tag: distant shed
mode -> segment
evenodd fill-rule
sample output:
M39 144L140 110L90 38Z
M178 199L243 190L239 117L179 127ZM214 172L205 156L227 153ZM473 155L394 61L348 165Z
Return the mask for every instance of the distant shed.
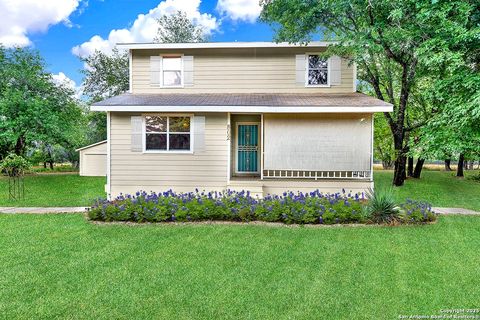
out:
M79 160L79 170L80 176L106 176L107 172L107 141L105 140L94 144L80 148L76 150L80 153Z

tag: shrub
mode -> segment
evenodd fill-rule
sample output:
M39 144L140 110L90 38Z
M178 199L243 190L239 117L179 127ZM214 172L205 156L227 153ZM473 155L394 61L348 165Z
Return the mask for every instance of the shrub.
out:
M171 190L161 193L154 193L138 192L134 195L121 195L111 201L98 198L88 212L89 219L103 221L165 222L180 222L210 220L281 222L288 224L324 224L347 223L366 223L370 221L370 217L365 209L365 197L361 194L349 194L345 192L332 194L324 194L318 191L307 193L301 193L285 192L282 196L270 195L260 199L252 197L248 191L203 192L177 193ZM424 222L416 219L408 222ZM413 218L411 213L409 219Z
M262 221L307 224L305 223L329 224L338 223L365 222L365 218L362 214L361 196L343 193L329 194L324 194L317 191L305 194L301 193L286 192L281 196L269 195L261 199L252 197L248 191L237 192L229 190L222 192L207 192L176 193L171 190L163 193L154 193L138 192L134 195L121 195L110 202L99 198L89 210L89 216L91 220L114 221L157 222L178 221L220 220L239 221L251 221L258 220Z
M426 202L407 199L405 203L400 205L400 213L399 217L403 223L414 223L431 222L436 220L437 214L433 212L430 204Z
M11 153L3 159L0 163L0 172L4 172L10 177L15 177L22 176L25 172L25 171L29 170L30 166L29 162L24 158L21 156Z
M400 210L396 203L393 195L391 190L383 190L379 189L373 190L371 188L367 194L368 202L366 209L371 221L375 223L393 223L398 221L399 214Z

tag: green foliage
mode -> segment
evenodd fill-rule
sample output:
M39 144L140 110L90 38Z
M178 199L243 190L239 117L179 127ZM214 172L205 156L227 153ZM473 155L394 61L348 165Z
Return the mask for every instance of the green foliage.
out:
M0 172L4 171L9 177L16 177L21 176L23 175L25 171L29 170L30 166L30 164L24 157L11 153L3 159L0 163Z
M273 196L269 195L261 199L250 197L248 192L236 192L227 190L223 193L183 193L177 194L171 191L158 194L154 193L138 192L134 195L122 195L111 201L98 199L88 212L89 219L103 221L165 222L175 221L179 222L211 220L282 222L288 224L318 224L363 223L372 222L381 223L390 223L394 219L388 219L394 216L388 209L381 194L376 195L376 199L370 200L369 206L365 209L363 196L342 193L330 194L323 194L317 191L304 194L300 193L287 192L282 196ZM413 219L410 213L406 219L396 221L408 223L415 223L426 222L426 216ZM395 219L398 215L398 210L395 206L395 215ZM415 215L418 210L412 208Z
M404 1L337 0L331 1L276 0L262 0L263 9L262 18L276 29L276 39L281 41L306 42L318 34L325 39L333 39L339 42L329 47L326 54L337 54L358 64L358 77L365 92L373 94L378 98L393 104L394 112L385 116L392 133L396 156L396 169L404 166L408 151L423 152L424 147L413 150L409 145L411 141L417 142L416 131L430 121L434 113L441 113L438 107L442 100L438 97L429 96L431 92L442 92L447 100L448 108L454 115L446 113L445 117L450 119L450 123L457 117L465 121L465 113L460 110L467 100L478 104L474 90L454 90L463 85L462 77L466 76L467 88L478 87L470 85L473 75L478 74L479 40L479 8L476 0ZM394 184L403 185L404 176L399 168L394 177ZM453 83L457 85L443 91L441 83ZM465 73L460 72L459 65L476 72ZM452 78L457 73L458 79ZM461 129L462 134L467 132Z
M375 191L371 190L367 194L368 202L367 209L366 209L373 223L392 223L398 221L399 211L399 207L398 207L391 191L392 190L385 189L383 190L375 189Z
M115 47L110 55L97 50L91 55L82 59L82 61L86 67L80 71L84 74L83 87L83 93L89 97L91 102L95 102L124 93L129 89L129 63L128 52L124 51L120 51Z
M157 19L158 27L157 35L154 40L155 42L164 43L183 43L204 42L208 41L208 37L206 36L204 28L191 22L188 18L185 12L179 11L171 15L164 15Z
M345 194L322 194L318 192L303 194L285 193L283 197L273 196L267 196L261 199L251 197L248 192L241 192L227 191L223 193L193 193L177 194L169 191L162 194L139 192L134 196L128 195L122 195L110 202L103 200L98 200L89 211L89 216L91 220L150 222L218 220L241 221L260 221L307 224L361 223L366 222L365 216L361 214L362 210L361 200L358 195L354 196Z
M400 204L400 209L399 218L403 221L407 223L415 223L432 222L437 219L437 215L432 210L430 204L420 201L414 201L408 198L405 203Z
M374 114L374 158L382 161L383 169L390 169L393 167L393 163L395 159L395 151L391 131L386 119L383 115L379 114Z
M370 190L367 194L368 202L365 208L366 213L372 223L384 223L388 224L405 223L421 223L432 222L436 220L437 216L432 210L431 205L427 202L408 199L405 202L398 205L392 189L378 189Z
M56 84L53 80L51 74L45 71L45 62L36 51L26 48L20 48L6 49L0 46L0 152L14 152L19 155L24 155L27 149L36 143L59 144L67 148L73 148L81 143L83 137L84 109L74 97L74 92L64 84ZM0 154L0 158L4 155Z

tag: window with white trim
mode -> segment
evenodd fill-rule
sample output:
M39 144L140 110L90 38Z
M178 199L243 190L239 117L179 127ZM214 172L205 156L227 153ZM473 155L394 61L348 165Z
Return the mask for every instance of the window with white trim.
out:
M307 54L307 63L306 86L325 86L329 85L328 64L328 59L322 58L321 56L313 54Z
M162 87L179 87L183 85L183 62L181 56L162 56L161 77L161 83Z
M191 151L191 116L173 116L153 115L151 116L145 116L145 151Z

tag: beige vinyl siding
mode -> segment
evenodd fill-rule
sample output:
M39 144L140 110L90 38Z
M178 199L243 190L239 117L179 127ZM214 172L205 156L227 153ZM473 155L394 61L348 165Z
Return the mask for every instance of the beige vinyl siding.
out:
M227 114L202 114L205 118L205 151L193 153L144 153L131 151L131 124L130 117L142 114L122 113L111 113L111 193L113 197L121 193L133 193L140 190L161 192L172 189L178 192L187 192L192 191L196 188L208 190L221 190L226 189L228 157L227 124Z
M105 142L100 144L99 144L79 151L80 167L79 171L80 176L106 176L107 158L107 143Z
M348 65L348 61L342 59L342 66L341 85L321 88L296 85L295 59L297 54L302 54L306 52L317 52L323 49L307 48L263 48L251 49L241 48L239 49L194 49L177 51L167 50L134 50L132 58L132 79L133 93L231 93L347 93L353 91L354 72L353 67ZM150 85L150 56L175 53L194 56L193 86L182 88L161 88Z

